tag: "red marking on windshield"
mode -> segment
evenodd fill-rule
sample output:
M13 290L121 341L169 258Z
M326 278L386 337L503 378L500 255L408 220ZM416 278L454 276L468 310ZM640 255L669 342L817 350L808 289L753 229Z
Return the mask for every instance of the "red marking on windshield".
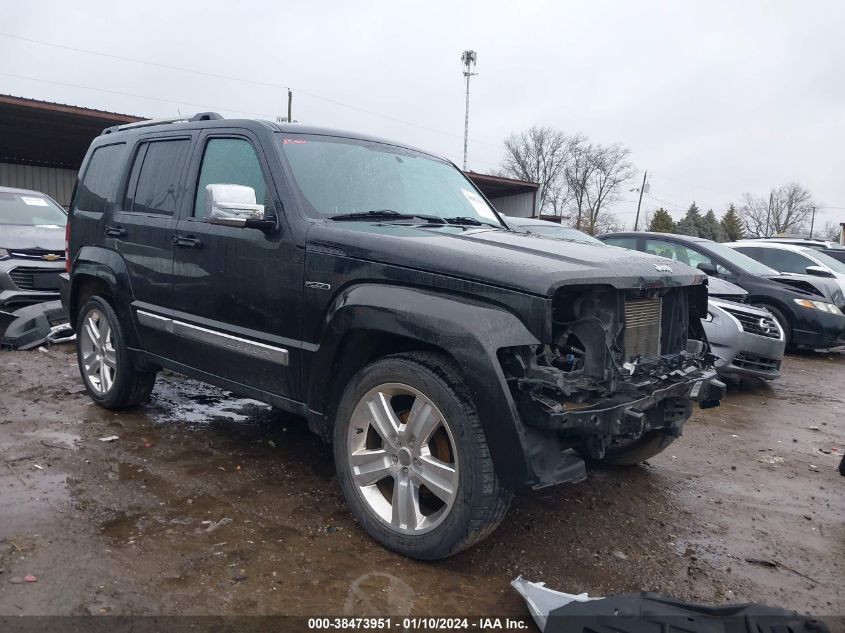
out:
M283 144L285 145L290 144L306 144L308 140L300 139L284 138L283 140Z

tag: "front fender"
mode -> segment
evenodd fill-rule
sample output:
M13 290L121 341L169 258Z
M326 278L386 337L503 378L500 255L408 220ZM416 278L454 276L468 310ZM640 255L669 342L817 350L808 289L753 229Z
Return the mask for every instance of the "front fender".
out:
M330 382L332 370L337 364L342 342L349 333L362 330L399 336L439 349L450 356L462 370L467 387L478 411L497 473L505 485L535 484L536 480L527 461L528 439L498 360L497 351L504 347L538 345L538 341L514 314L482 303L436 293L396 286L372 285L359 285L342 291L335 300L327 313L323 339L310 372L308 383L310 409L320 402L325 386Z

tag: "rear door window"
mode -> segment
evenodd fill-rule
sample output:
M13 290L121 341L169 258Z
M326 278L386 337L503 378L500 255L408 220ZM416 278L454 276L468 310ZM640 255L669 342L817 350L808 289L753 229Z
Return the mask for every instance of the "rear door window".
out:
M77 190L73 207L79 210L103 213L114 200L114 194L116 190L116 181L119 172L122 167L122 156L125 144L115 144L98 147L93 153Z
M190 139L176 139L172 140L160 140L142 144L137 151L130 176L123 208L127 211L151 214L173 215L177 212L184 193L184 187L182 183L182 174L187 160L190 143Z

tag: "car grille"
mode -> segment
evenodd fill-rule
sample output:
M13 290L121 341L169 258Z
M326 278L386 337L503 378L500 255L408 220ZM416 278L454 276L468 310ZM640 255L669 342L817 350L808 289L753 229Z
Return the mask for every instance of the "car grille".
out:
M36 249L15 249L10 251L10 257L15 258L41 260L53 261L64 260L65 258L65 251Z
M736 356L732 363L733 366L740 368L752 370L777 372L780 369L781 359L773 359L743 352Z
M662 312L662 298L653 298L649 299L625 300L625 353L628 360L638 356L643 357L654 357L660 354Z
M10 270L8 274L19 290L37 290L54 291L59 289L59 275L61 271L48 269L24 267L17 267Z
M775 339L780 339L780 333L777 325L773 317L768 315L762 317L739 310L726 307L722 305L721 307L739 321L744 331L748 333Z

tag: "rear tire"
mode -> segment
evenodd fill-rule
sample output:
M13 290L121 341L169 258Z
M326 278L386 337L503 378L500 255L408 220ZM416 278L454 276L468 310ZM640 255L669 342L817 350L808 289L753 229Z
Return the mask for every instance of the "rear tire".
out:
M370 536L390 550L415 559L432 560L449 557L479 542L495 530L507 512L513 494L498 481L478 415L459 371L448 359L435 353L403 353L380 359L360 370L345 387L337 408L333 434L334 454L338 479L351 512Z
M116 312L104 297L96 295L89 298L80 311L77 323L77 361L84 384L89 395L96 404L107 409L122 409L136 406L148 399L156 380L156 372L140 371L134 366L129 354L125 330Z

